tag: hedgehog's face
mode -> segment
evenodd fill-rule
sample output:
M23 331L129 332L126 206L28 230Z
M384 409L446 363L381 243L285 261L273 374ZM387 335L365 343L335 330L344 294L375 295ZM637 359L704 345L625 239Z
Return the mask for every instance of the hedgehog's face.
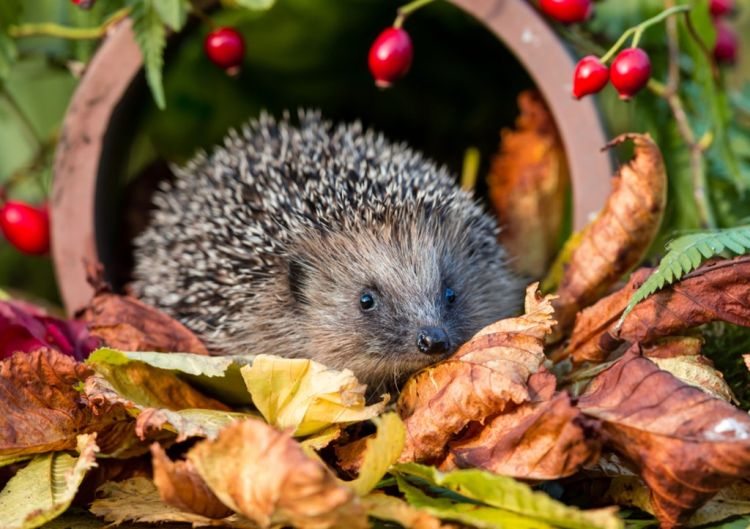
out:
M417 234L386 228L379 232L342 233L309 240L290 262L290 286L303 340L303 354L334 368L349 368L376 390L397 387L405 377L426 366L446 358L482 327L506 315L517 307L517 285L510 290L510 278L501 261L503 255L496 243L483 247L468 237L447 237L443 229Z

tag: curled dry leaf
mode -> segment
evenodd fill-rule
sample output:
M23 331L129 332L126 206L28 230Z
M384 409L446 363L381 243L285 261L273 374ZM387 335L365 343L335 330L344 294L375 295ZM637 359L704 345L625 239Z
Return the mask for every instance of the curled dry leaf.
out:
M538 370L544 360L544 340L554 324L550 295L543 298L537 293L537 283L528 287L526 295L526 312L524 316L499 321L481 330L450 359L420 372L409 380L402 391L398 404L398 410L404 420L407 432L406 444L400 461L419 461L438 460L443 458L448 441L468 424L500 413L508 407L529 401L531 397L527 383L529 376Z
M124 413L98 417L82 402L76 386L82 383L91 373L90 368L57 351L43 349L28 353L18 353L0 362L0 456L16 456L60 450L75 450L78 434L99 431L109 425L128 418Z
M679 335L688 329L713 321L721 320L738 325L750 326L750 259L750 255L733 259L710 262L684 277L681 281L663 289L637 305L625 319L619 333L615 329L616 323L632 294L648 276L649 270L639 270L623 289L601 300L581 313L577 320L567 350L574 362L591 361L602 361L612 351L626 341L648 343L665 336Z
M500 239L513 258L510 262L519 273L533 277L542 277L556 251L565 208L565 194L569 184L569 178L564 150L552 117L541 96L535 91L525 91L518 96L520 115L516 122L516 130L502 130L500 152L493 160L488 178L489 198L502 224Z
M189 460L212 491L223 503L262 527L274 525L289 525L302 529L321 529L337 527L364 528L368 526L364 510L355 494L350 488L340 484L331 471L320 462L305 455L300 446L286 433L279 432L262 421L249 419L227 426L215 440L206 440L195 446L188 454Z
M746 413L679 380L647 359L639 356L636 346L610 368L595 379L579 401L579 406L584 413L600 420L611 446L634 464L651 491L654 510L663 527L676 527L686 523L690 515L721 489L738 480L750 477L750 418Z
M596 301L630 269L640 261L653 240L659 228L666 202L666 173L662 157L658 147L648 135L626 134L618 137L609 144L613 146L631 140L635 145L635 157L622 167L614 177L610 196L602 211L588 228L567 264L557 292L559 298L554 302L558 323L557 333L562 334L571 326L578 311Z
M173 438L172 431L178 442L191 437L215 437L221 428L248 415L231 411L225 404L203 395L171 372L153 367L144 363L135 361L120 361L120 357L109 355L109 350L98 350L89 360L98 373L87 378L83 387L83 393L91 409L101 417L118 411L136 419L130 419L126 427L103 432L107 437L107 446L103 445L103 452L120 457L136 455L147 451L147 446L139 442L144 440ZM116 363L107 363L114 358Z
M490 419L476 435L460 439L450 445L450 456L440 468L449 471L452 467L465 468L481 468L501 475L524 479L543 480L556 479L572 475L585 465L598 459L601 447L601 438L598 434L598 421L585 417L572 402L568 394L563 392L555 393L555 377L547 373L549 388L553 394L542 400L524 403L509 412ZM537 372L532 378L542 374Z
M207 355L208 351L199 339L183 325L157 309L130 296L122 296L109 292L98 292L87 307L78 315L79 319L88 324L91 335L99 338L109 347L129 351L139 351L186 352Z
M172 461L158 443L153 443L151 447L153 470L153 480L158 490L162 501L182 511L195 513L208 518L217 519L224 518L232 514L232 510L225 506L208 487L189 460L177 461Z
M8 482L0 493L0 519L3 529L32 529L43 525L66 510L72 502L87 471L96 466L95 458L98 448L95 441L96 436L85 434L77 438L78 457L60 452L38 455L26 466L18 471Z
M97 498L91 505L90 509L93 514L117 526L127 521L147 523L189 523L196 527L217 525L223 527L228 527L246 529L257 529L256 525L235 515L219 521L190 512L183 511L162 501L154 484L149 478L137 477L118 482L111 481L102 485L97 492Z
M254 404L269 424L282 429L291 428L295 436L305 436L320 432L335 424L341 425L370 419L382 412L387 402L387 398L367 407L365 396L366 386L360 383L350 370L334 370L312 360L283 358L270 355L258 355L250 365L242 367L240 371L250 393Z

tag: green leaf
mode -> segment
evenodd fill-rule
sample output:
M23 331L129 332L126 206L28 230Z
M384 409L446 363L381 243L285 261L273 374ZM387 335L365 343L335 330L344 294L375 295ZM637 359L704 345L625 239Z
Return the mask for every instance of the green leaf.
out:
M418 478L434 486L441 487L468 499L530 520L530 527L541 527L554 526L569 529L620 529L624 526L613 509L603 509L584 511L564 505L541 492L536 492L527 485L504 476L497 475L477 469L459 470L443 473L432 467L411 463L395 465L391 472L398 477ZM425 505L412 503L407 494L407 501L417 507L428 507ZM520 525L510 525L506 527L520 527ZM434 515L443 516L431 511ZM497 524L488 527L499 527Z
M190 4L184 0L156 0L153 4L154 9L158 12L162 22L175 31L179 31L184 25L187 19L187 15L190 9Z
M11 67L17 58L17 51L15 41L0 28L0 83L9 76Z
M222 4L228 7L237 7L254 10L268 10L274 5L276 0L222 0Z
M136 41L141 50L148 84L158 108L163 110L166 106L163 84L162 70L163 66L163 56L166 45L166 31L159 12L155 6L156 3L164 0L147 0L137 1L131 2L132 8L131 17L133 21L133 29Z
M446 498L429 496L421 490L401 477L397 477L398 489L403 493L408 504L416 508L442 519L455 521L475 527L485 529L554 529L551 525L541 522L537 519L527 517L513 513L509 511L473 503L459 503Z
M391 466L398 461L404 446L406 431L403 423L398 414L391 412L373 420L377 427L376 436L367 440L363 463L360 468L358 478L347 483L360 496L364 496L372 491Z
M237 405L251 404L252 400L240 373L240 368L252 364L254 355L209 356L186 353L124 352L107 348L102 348L94 352L87 360L88 364L100 363L114 365L122 365L132 361L138 361L160 369L166 370L176 374L206 394L214 397L228 404Z
M58 452L37 456L25 467L20 470L8 482L0 494L0 517L3 529L31 529L40 526L61 514L68 508L88 470L95 466L95 454L98 450L93 436L83 435L79 437L79 458L62 452Z
M750 252L750 225L733 228L695 233L683 236L669 242L666 246L668 252L662 259L657 268L632 296L625 310L617 323L617 329L621 327L626 317L636 305L658 290L679 280L685 275L697 268L703 261L717 256L726 250L738 255L742 255Z

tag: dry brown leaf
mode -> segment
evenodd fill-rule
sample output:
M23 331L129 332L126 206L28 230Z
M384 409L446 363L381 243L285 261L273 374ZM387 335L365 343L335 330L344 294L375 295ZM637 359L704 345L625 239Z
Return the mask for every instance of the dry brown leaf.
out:
M643 355L653 360L675 358L689 356L699 356L703 345L703 341L700 337L686 336L674 336L661 339L654 343L643 346Z
M91 374L90 368L57 351L42 349L31 353L18 353L0 362L0 455L7 456L76 449L78 434L102 431L107 425L126 419L124 414L114 414L106 416L95 416L82 401L76 387Z
M157 309L130 296L122 296L104 291L96 294L89 306L77 317L88 324L91 335L100 339L109 347L126 351L169 352L185 352L208 355L208 351L199 339L183 325Z
M115 525L119 525L126 521L159 524L167 522L182 523L189 523L196 527L210 526L239 528L244 529L257 529L256 525L236 515L222 520L215 520L189 512L182 511L162 501L154 484L149 478L137 477L118 482L111 481L102 485L97 492L97 498L92 504L90 509L93 514Z
M182 511L195 513L209 518L216 519L224 518L232 514L232 510L225 506L208 487L189 460L178 461L174 462L167 455L163 448L157 443L153 443L151 447L153 470L153 480L158 490L162 501Z
M229 426L220 433L216 440L206 440L195 446L188 454L188 459L220 501L262 527L268 527L274 524L289 525L302 529L321 529L339 527L354 529L368 527L365 512L353 491L340 483L327 467L320 462L305 455L299 444L288 433L279 432L260 420L248 419Z
M720 320L739 325L750 326L750 255L729 260L712 261L687 275L680 281L656 293L637 305L625 319L618 334L615 330L615 325L632 294L648 276L649 270L638 270L624 288L605 298L582 312L577 319L567 350L574 362L592 361L597 362L604 360L608 354L626 341L648 343L662 337L681 334L687 329L713 321Z
M399 397L398 408L407 428L407 438L401 461L435 461L444 457L448 440L468 424L500 413L509 406L529 401L531 397L527 383L529 376L538 370L544 360L544 340L554 323L550 296L542 298L537 291L537 283L528 287L526 295L526 312L524 316L499 321L481 330L450 359L420 372L408 381Z
M510 263L521 274L538 278L544 274L556 252L565 208L565 194L569 185L569 178L564 150L552 117L541 96L536 91L523 91L518 98L520 114L516 122L516 130L504 129L501 134L500 152L493 160L488 179L489 197L502 225L500 239L513 258Z
M559 298L554 302L558 324L557 334L563 334L572 324L578 311L596 301L629 270L639 262L655 237L660 225L666 201L666 173L662 157L658 147L648 135L626 134L616 138L610 143L610 147L632 139L635 145L635 156L630 162L622 166L613 179L611 194L603 209L592 223L568 262L557 292Z
M750 418L746 413L679 380L669 373L660 369L651 361L638 355L636 345L621 359L595 379L579 401L579 407L584 413L600 420L610 446L632 462L651 489L654 508L663 528L677 527L685 523L692 513L712 497L716 492L737 480L750 477Z
M451 457L441 466L441 470L449 470L453 468L481 468L502 475L523 479L543 480L556 479L572 475L585 465L598 459L601 447L601 438L598 434L598 421L585 417L573 403L567 393L559 392L538 401L524 403L508 413L501 414L487 422L478 434L452 443L450 447ZM555 377L548 373L550 391L555 392Z

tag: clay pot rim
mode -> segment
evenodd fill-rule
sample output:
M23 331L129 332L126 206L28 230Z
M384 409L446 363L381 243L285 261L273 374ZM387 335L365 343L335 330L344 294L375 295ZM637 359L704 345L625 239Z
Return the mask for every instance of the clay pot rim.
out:
M96 239L95 208L101 160L111 119L127 90L138 77L142 67L140 52L133 38L130 20L126 19L113 28L94 56L72 99L65 117L55 159L50 213L56 220L52 225L52 252L59 289L68 314L72 314L85 307L94 293L86 279L86 263L100 262ZM609 178L612 168L608 155L598 151L608 141L593 99L574 101L571 95L571 83L574 61L564 44L537 11L524 0L450 0L481 22L512 51L531 77L548 104L558 127L567 157L572 181L574 228L580 229L604 203L609 192Z

